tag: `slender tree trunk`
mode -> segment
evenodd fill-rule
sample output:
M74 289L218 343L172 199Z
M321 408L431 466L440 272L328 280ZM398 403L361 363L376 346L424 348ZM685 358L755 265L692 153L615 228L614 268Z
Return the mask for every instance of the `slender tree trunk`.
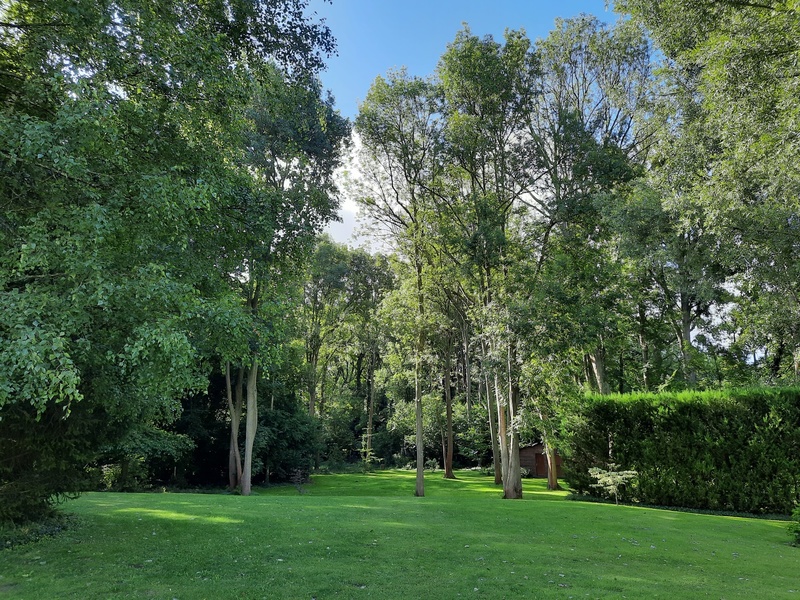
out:
M644 306L641 303L638 308L639 331L638 335L642 358L642 368L643 386L645 391L649 391L651 387L650 374L650 350L646 335L646 315Z
M230 362L226 362L226 388L229 412L231 421L230 441L229 450L229 488L232 490L239 486L242 478L242 462L238 443L240 422L242 413L243 377L243 367L238 370L235 392L232 391L230 372Z
M506 486L510 466L507 413L499 378L499 376L495 371L494 382L495 401L497 409L498 444L500 449L501 479L505 497Z
M444 478L449 479L456 479L452 468L454 449L453 422L452 397L450 383L451 376L450 369L451 365L450 354L450 345L448 342L448 347L446 351L445 365L443 382L446 410L446 424L447 438L446 451L444 457L444 465L445 471Z
M257 359L254 357L248 373L246 396L246 430L244 468L241 482L242 484L242 495L250 495L252 483L252 471L253 447L257 426L258 419L257 408L257 391L258 369L259 367Z
M518 384L514 376L515 348L513 342L509 342L507 354L508 402L507 406L508 414L509 435L508 466L504 474L503 486L505 499L522 499L522 488L519 452L519 436L516 425L517 421L519 390Z
M502 485L502 466L500 458L500 452L498 438L498 430L496 422L496 411L492 397L492 392L488 373L484 373L486 396L486 401L492 449L492 457L494 473L494 481L495 485Z
M681 293L681 345L682 359L685 377L691 388L696 387L697 375L691 364L692 345L691 336L692 323L691 314L691 306L686 294Z
M546 435L544 441L544 447L548 468L548 477L547 490L557 490L561 489L558 483L557 465L555 451L549 440L549 436Z
M362 392L362 375L363 365L364 353L360 353L357 355L356 366L356 396L358 397Z
M317 382L316 370L317 368L316 363L308 365L311 372L309 375L308 390L308 396L309 400L308 405L308 411L310 416L315 416L316 410Z
M416 460L416 473L415 496L419 497L424 496L424 455L423 422L421 396L420 365L420 356L421 352L418 352L415 363L415 396Z
M422 403L421 376L421 361L424 348L424 331L420 322L417 337L417 341L415 361L415 396L416 430L416 473L415 496L420 497L424 496L424 449ZM422 272L422 259L417 248L415 260L416 268L418 314L421 322L424 315L424 306Z
M605 395L610 393L610 389L606 375L606 353L605 348L601 343L590 356L590 361L597 388L600 393L601 394Z
M464 360L465 378L464 376L465 384L466 412L467 419L469 422L471 415L471 406L472 402L471 397L471 370L468 333L466 324L462 327L463 341Z
M375 392L375 383L374 379L375 367L375 352L374 347L371 350L371 354L368 374L369 380L368 416L366 438L366 459L371 462L372 456L372 446L373 424L374 414Z
M446 439L446 433L444 428L440 428L440 440L442 455L442 463L444 464L446 461L447 450Z

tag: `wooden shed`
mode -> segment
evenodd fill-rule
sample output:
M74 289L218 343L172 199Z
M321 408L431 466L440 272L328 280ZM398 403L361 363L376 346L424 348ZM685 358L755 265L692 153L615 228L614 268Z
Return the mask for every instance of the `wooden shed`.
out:
M547 459L544 452L544 444L540 442L530 446L521 447L519 452L520 458L520 466L529 470L532 477L547 477L548 473L547 463ZM556 453L557 475L560 479L563 475L562 459L560 455Z

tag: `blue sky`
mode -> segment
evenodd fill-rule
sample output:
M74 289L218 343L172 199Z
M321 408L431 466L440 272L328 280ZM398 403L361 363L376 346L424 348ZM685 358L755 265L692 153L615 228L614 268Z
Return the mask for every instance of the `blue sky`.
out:
M532 40L546 37L558 16L568 18L584 12L613 24L619 16L607 8L605 0L563 0L556 2L545 0L333 0L333 4L322 0L310 0L308 12L325 19L337 41L338 55L327 60L327 68L321 75L323 87L330 90L342 115L352 120L357 116L359 102L363 101L374 79L394 68L407 67L409 74L424 77L433 74L439 59L465 21L475 35L491 34L500 41L506 29L524 29ZM339 243L370 246L368 238L354 239L353 232L359 230L356 220L356 208L353 202L344 197L339 214L342 221L329 224L327 231Z
M333 4L320 0L310 0L308 10L325 19L337 40L338 55L327 60L328 69L321 76L324 88L331 90L342 115L353 119L373 80L393 68L407 67L410 75L425 76L433 74L439 59L464 22L468 23L473 33L480 36L490 34L501 41L505 29L525 29L530 39L545 38L557 17L569 17L584 13L593 14L605 21L614 22L619 17L605 6L606 0L563 0L556 2L544 0L333 0Z

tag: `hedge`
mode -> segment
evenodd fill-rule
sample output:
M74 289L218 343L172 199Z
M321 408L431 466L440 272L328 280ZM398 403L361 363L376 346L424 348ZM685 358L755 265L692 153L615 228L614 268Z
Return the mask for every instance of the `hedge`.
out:
M610 462L618 465L617 469L638 471L637 480L624 491L624 498L649 504L736 512L789 514L800 502L800 388L760 388L756 389L674 393L589 396L580 403L571 416L564 447L566 479L573 489L581 494L600 495L588 470L593 467L607 468Z

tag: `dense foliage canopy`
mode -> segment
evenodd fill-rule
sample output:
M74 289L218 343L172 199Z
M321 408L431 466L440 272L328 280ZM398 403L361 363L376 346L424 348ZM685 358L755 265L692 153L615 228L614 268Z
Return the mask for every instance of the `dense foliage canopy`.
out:
M508 31L503 42L461 29L427 79L397 69L375 79L355 122L346 189L383 242L374 256L318 235L339 204L335 176L352 133L315 77L335 45L330 30L306 16L306 0L201 2L13 0L0 13L0 519L19 520L42 512L57 496L96 486L227 485L249 494L253 482L304 478L313 469L353 463L417 467L416 495L424 495L424 470L440 466L452 478L454 465L490 467L506 498L522 497L521 447L543 441L553 488L557 449L568 455L584 421L583 393L716 389L796 383L800 372L800 191L798 175L797 2L618 1L630 17L611 27L588 15L557 21L550 36L534 43L521 31ZM754 494L741 501L707 490L674 501L755 510L790 507L793 491L779 505ZM581 453L577 485L586 487L587 470L628 454ZM717 414L711 402L687 416L702 438ZM790 461L775 474L776 485L798 478ZM736 422L738 440L750 440L745 417ZM726 474L732 490L745 469Z

